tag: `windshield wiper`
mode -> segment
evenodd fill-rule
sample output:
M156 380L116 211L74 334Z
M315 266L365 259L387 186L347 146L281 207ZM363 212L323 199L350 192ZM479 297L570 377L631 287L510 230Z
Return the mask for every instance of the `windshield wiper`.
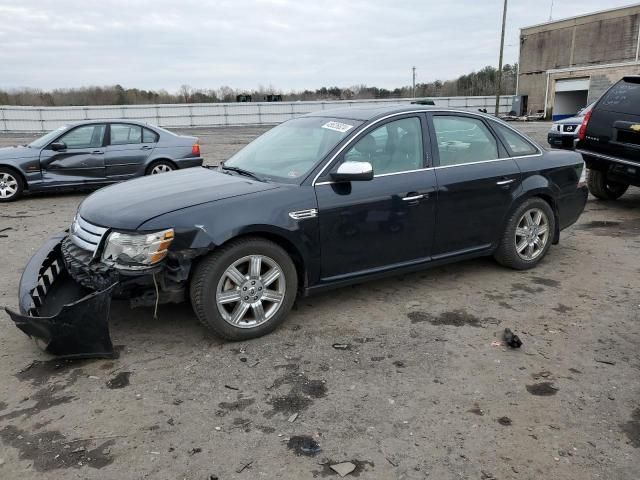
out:
M240 174L246 176L254 178L254 179L262 182L266 182L266 179L252 172L238 167L232 166L227 166L223 164L220 165L220 166L222 170L227 170L235 172Z

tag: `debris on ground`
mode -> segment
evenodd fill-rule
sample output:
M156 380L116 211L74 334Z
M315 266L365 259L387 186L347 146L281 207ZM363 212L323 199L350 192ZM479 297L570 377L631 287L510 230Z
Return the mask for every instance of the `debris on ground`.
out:
M243 459L235 470L236 473L240 473L245 469L250 467L254 460L249 458L249 459Z
M354 471L356 467L356 465L350 462L345 462L337 464L331 465L330 464L330 468L337 473L342 477L344 477Z
M120 389L125 387L130 384L129 380L131 372L125 371L119 373L114 377L106 382L107 388L112 389Z
M294 413L288 418L288 422L293 423L297 418L299 414L298 413Z
M616 365L616 363L615 361L611 361L602 359L595 359L596 362L605 364L610 365Z
M349 350L350 348L350 344L339 343L335 343L331 346L335 349L342 350Z
M512 424L512 420L507 416L503 416L498 419L498 423L499 423L504 426L511 426Z
M504 337L503 337L506 344L507 345L512 348L520 348L522 344L522 342L519 337L512 332L509 328L505 328L504 333Z
M231 390L238 391L239 389L239 388L229 385L224 385L224 387Z
M194 455L202 452L202 448L196 447L189 451L189 455L192 456Z
M320 452L321 448L318 442L317 442L312 438L308 436L294 436L289 439L287 446L291 449L298 455L313 456Z

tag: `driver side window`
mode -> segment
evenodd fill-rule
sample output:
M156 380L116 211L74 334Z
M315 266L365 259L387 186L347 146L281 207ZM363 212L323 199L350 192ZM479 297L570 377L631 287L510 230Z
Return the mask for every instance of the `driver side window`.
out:
M57 142L63 142L66 146L67 149L98 148L102 147L104 133L106 125L102 124L95 124L78 127L64 135Z
M389 122L372 131L359 140L344 156L344 161L357 161L368 162L373 166L374 175L403 172L424 168L424 158L421 123L418 117L411 117Z

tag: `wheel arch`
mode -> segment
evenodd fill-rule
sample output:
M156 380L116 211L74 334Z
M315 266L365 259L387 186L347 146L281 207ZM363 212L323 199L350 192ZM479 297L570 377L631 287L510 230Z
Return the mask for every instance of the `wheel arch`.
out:
M169 163L173 166L174 170L178 170L179 168L175 161L169 158L164 157L160 157L158 158L154 158L148 161L147 162L145 168L145 174L148 174L150 169L156 164L161 162L165 162Z
M0 163L0 168L4 168L10 170L19 176L22 182L24 190L28 190L28 183L26 177L22 171L14 166L13 165L5 164Z
M308 285L309 281L309 273L308 256L305 248L293 239L288 231L281 231L271 226L263 225L253 225L234 233L228 232L226 235L218 236L214 239L209 236L208 241L214 240L206 246L203 244L197 246L192 244L191 248L207 248L210 252L237 240L247 238L261 238L272 242L283 248L293 261L298 277L298 287L300 291L304 291Z
M550 189L546 188L536 188L538 189L524 191L513 203L503 222L502 232L508 223L508 221L514 211L527 200L533 198L539 198L545 201L551 208L554 215L554 231L552 241L553 245L559 244L560 230L559 213L557 203L555 197Z

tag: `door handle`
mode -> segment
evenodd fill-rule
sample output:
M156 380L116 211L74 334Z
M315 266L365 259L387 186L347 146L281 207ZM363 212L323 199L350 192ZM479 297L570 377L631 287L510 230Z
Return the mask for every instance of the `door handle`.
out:
M150 146L145 146L141 147L141 150L150 150L153 148Z
M402 198L403 201L411 202L412 201L416 201L425 198L426 195L424 194L418 194L416 195L412 195L405 197Z
M100 150L96 150L92 152L92 154L97 155L105 154L103 153L105 152Z
M514 182L516 180L514 179L504 179L506 180L502 180L495 183L500 186L505 186L510 184Z

